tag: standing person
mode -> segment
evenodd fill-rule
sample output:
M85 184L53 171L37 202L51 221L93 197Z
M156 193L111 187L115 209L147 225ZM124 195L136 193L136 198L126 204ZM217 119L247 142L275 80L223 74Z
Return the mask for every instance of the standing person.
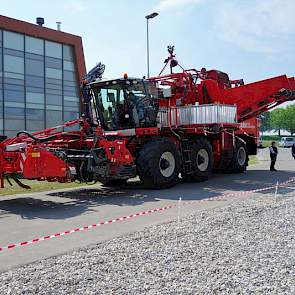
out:
M292 146L291 151L292 155L294 158L295 160L295 142Z
M271 144L271 146L269 147L271 163L270 166L270 171L278 171L275 169L275 165L277 158L278 150L276 146L276 142L273 141Z

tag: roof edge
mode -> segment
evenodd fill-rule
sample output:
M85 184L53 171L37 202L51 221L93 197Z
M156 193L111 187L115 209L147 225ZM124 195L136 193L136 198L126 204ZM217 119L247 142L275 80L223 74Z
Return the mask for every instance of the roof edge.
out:
M51 40L51 36L56 36L52 39L57 39L61 38L64 39L67 35L68 39L69 37L73 39L81 39L81 37L80 36L65 32L56 30L51 28L49 28L32 23L27 22L25 21L12 18L6 16L0 15L0 28L21 33L35 37L41 37L45 39ZM50 38L45 38L48 37Z

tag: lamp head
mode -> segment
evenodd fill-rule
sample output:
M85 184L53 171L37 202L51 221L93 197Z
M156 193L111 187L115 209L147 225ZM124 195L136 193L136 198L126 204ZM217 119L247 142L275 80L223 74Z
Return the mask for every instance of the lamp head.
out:
M154 12L150 14L145 16L146 19L150 19L155 17L159 15L158 14L157 12Z

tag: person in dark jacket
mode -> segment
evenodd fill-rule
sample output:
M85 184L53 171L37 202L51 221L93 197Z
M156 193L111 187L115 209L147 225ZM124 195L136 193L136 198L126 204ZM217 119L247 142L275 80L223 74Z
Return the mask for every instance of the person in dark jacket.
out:
M294 158L295 160L295 142L292 146L291 151L292 155Z
M275 168L275 164L277 159L278 149L276 146L276 143L274 141L271 143L271 147L269 147L271 163L270 166L270 171L278 171Z

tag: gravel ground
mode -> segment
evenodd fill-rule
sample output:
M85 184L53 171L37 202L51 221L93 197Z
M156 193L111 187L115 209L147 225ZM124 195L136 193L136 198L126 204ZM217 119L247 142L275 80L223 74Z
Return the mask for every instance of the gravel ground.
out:
M289 190L283 195L262 195L236 201L226 207L204 211L200 214L187 217L168 223L148 228L142 231L64 255L34 263L0 274L0 294L295 294L295 193Z

